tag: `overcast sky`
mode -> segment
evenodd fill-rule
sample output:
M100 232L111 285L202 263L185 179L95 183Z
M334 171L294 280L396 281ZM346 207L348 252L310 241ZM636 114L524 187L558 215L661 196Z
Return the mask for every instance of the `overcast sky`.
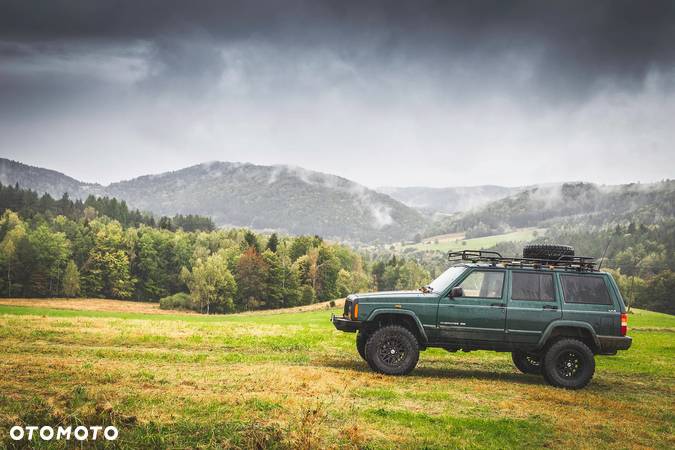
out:
M516 185L571 180L617 183L675 178L675 2L671 1L415 1L238 1L47 1L0 1L0 156L57 170L85 181L106 183L213 160L295 165L340 175L370 186L387 185L448 186L486 184Z

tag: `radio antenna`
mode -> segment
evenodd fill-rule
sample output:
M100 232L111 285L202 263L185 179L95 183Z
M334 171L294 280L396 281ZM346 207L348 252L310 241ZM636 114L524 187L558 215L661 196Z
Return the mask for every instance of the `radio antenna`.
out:
M612 234L609 239L606 246L601 259L598 267L598 271L600 270L605 260L605 257L609 247L613 239L614 235L615 234Z

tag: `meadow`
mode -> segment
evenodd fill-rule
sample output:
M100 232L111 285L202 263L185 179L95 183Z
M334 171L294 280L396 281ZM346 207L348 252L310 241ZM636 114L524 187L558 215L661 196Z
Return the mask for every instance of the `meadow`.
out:
M440 251L444 252L471 249L486 249L503 242L527 242L545 234L546 229L540 228L523 228L507 233L501 234L469 239L465 239L464 233L457 233L442 235L426 238L421 242L413 244L403 244L398 246L402 250L412 248L416 250L429 251Z
M675 448L675 316L636 310L629 317L629 332L634 338L633 348L614 357L598 357L596 375L586 390L568 391L548 387L540 377L520 374L513 366L507 353L481 352L453 354L434 349L422 353L418 367L409 377L388 377L371 372L355 351L354 335L337 332L329 322L330 310L285 313L206 316L135 309L132 302L102 301L101 307L85 310L58 308L47 301L33 305L5 301L0 310L0 447L17 448L27 445L9 440L8 431L12 425L115 424L121 432L115 443L98 442L99 448L467 448ZM66 448L63 442L35 443L34 448Z

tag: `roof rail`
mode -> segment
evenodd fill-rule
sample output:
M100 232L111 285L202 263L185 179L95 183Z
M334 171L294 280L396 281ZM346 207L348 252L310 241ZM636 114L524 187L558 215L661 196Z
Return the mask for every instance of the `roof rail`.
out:
M503 257L500 253L492 251L474 250L465 250L461 251L449 251L448 258L452 261L470 261L474 263L485 262L495 266L499 264L510 267L529 268L539 269L544 268L558 268L568 270L593 272L598 271L593 257L563 255L556 259L518 258L520 257Z

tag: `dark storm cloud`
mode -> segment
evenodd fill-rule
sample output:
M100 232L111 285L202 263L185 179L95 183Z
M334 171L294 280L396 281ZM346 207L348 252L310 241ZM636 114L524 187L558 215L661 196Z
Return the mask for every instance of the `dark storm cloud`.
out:
M515 185L567 179L613 182L672 177L675 101L675 1L424 1L262 1L92 0L0 1L0 155L53 168L86 180L107 182L213 160L293 164L346 176L371 185L418 184L439 186L475 183L476 174L464 169L447 176L448 167L475 168L490 182Z
M478 1L456 2L422 1L401 2L289 1L228 2L218 1L98 1L94 0L34 2L18 1L4 2L0 19L0 38L7 40L112 42L142 40L157 46L155 56L164 58L164 67L181 77L181 71L218 70L218 57L209 54L208 45L242 41L268 42L278 48L303 46L328 49L345 59L365 64L391 64L401 60L426 64L431 74L435 70L441 75L459 64L467 65L474 70L486 69L509 55L533 62L527 84L568 92L594 86L599 80L620 83L640 83L649 70L671 69L675 60L675 2L669 1ZM181 39L186 36L200 43L191 48ZM194 65L190 58L206 57ZM498 76L512 78L511 73Z

